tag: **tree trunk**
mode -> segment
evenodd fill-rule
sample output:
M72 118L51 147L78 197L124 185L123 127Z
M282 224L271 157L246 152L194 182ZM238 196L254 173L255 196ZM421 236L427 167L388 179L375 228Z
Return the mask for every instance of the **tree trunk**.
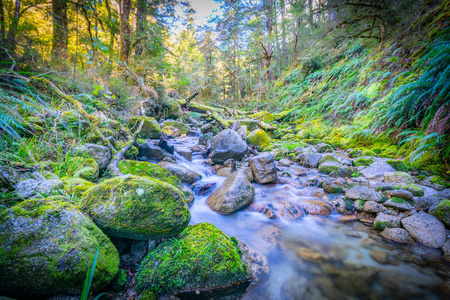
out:
M0 0L0 41L3 45L3 43L5 36L5 20L3 4L3 0Z
M112 60L113 60L114 56L114 42L115 36L117 33L115 25L114 27L114 23L112 20L112 12L109 0L105 0L105 5L108 15L108 20L107 24L108 24L110 30L109 35L110 33L109 48L108 50L109 54L109 59Z
M6 40L8 45L9 50L13 53L15 52L16 46L16 36L19 22L20 18L20 12L21 2L20 0L16 0L15 3L15 8L14 15L9 28L8 35Z
M143 49L143 42L145 38L146 33L145 32L147 23L146 19L147 15L147 1L145 0L137 0L136 7L136 17L135 15L136 23L136 38L138 41L135 47L135 57L137 58L142 55Z
M130 14L131 10L131 0L122 0L120 10L120 42L119 59L122 63L126 64L128 62L130 46L131 46L131 27L129 21Z
M282 20L281 24L282 30L282 55L283 59L282 60L283 64L287 64L288 60L287 44L286 39L286 11L285 4L284 0L280 0L280 4Z
M67 58L68 32L67 4L66 0L52 0L53 24L53 31L52 54L52 60L56 61Z

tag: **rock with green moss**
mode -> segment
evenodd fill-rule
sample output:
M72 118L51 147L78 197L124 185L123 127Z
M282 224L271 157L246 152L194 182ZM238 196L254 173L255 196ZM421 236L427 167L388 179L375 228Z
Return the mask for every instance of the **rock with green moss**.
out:
M170 237L178 234L187 226L190 220L190 212L181 191L170 184L157 180L153 180L147 177L142 177L126 175L104 181L86 192L81 201L81 206L86 208L86 212L91 216L94 221L108 236L140 240L150 240Z
M413 209L414 207L403 199L395 197L392 197L392 198L386 201L383 205L387 207L393 208L399 211L409 211Z
M208 223L201 223L187 228L175 239L167 240L150 252L141 265L136 276L136 285L139 292L149 291L155 295L166 295L175 294L179 297L185 298L200 297L211 298L217 293L221 295L245 291L252 278L251 268L243 262L243 252L239 247L239 243L234 237L230 238L217 228Z
M161 134L161 128L158 122L153 118L149 117L145 117L144 123L141 131L138 136L143 139L156 139L160 138ZM141 121L141 117L136 116L129 118L129 127L132 128L132 133L136 130L139 125Z
M361 155L362 156L364 157L365 156L377 157L378 156L377 153L376 153L373 151L370 150L366 150L362 152Z
M381 183L379 187L377 188L387 187L400 190L405 190L410 192L414 195L413 196L419 197L424 196L424 191L422 188L415 184L402 184L390 183L392 184L386 183Z
M75 177L79 177L89 181L93 182L97 181L99 174L99 167L95 159L91 158L75 157L70 157L66 163L67 173L65 174Z
M386 228L397 228L401 227L401 219L398 217L386 214L382 212L377 215L377 216L374 221L373 227L374 229L382 231Z
M159 107L157 107L157 111L154 112L158 115L160 115L165 119L179 119L183 114L181 107L176 101L168 99L165 99L165 101L161 101L161 108L158 110Z
M75 178L68 177L64 177L60 179L64 184L64 189L68 195L75 197L74 201L75 205L79 201L84 193L95 185L95 184L82 178L77 177Z
M367 201L361 200L356 200L355 202L354 200L352 207L353 205L353 207L356 211L361 212L364 210L364 206L366 202Z
M180 131L180 134L187 134L190 132L190 128L186 125L183 123L177 121L167 120L164 124L165 127L168 126L176 128Z
M9 209L0 211L0 294L4 296L34 298L56 294L81 294L87 271L90 267L98 246L99 251L95 272L92 282L91 291L95 292L105 287L115 276L118 270L119 258L117 250L107 237L90 219L68 203L63 201L54 201L47 199L32 199L20 203Z
M362 150L358 149L352 149L349 153L349 157L353 158L361 156L362 152Z
M343 177L351 177L352 171L350 168L339 163L333 162L325 162L319 165L319 172L325 174L329 174L335 172L340 176Z
M109 148L105 146L94 144L90 144L88 143L72 149L72 154L76 156L87 156L94 159L97 163L100 171L104 171L107 167L112 158L111 152Z
M384 175L384 181L387 182L397 183L404 184L413 184L414 182L412 178L408 173L402 172L385 172Z
M139 152L138 148L133 145L132 144L126 152L125 151L124 157L127 159L136 159L139 154ZM122 148L124 147L126 142L120 141L118 141L117 144L117 148L121 149Z
M247 130L251 132L259 128L257 120L247 119L243 119L245 120L239 120L240 126L246 126Z
M320 164L327 162L331 162L340 163L338 159L333 155L329 154L325 154L327 155L323 155L319 162L319 164Z
M311 145L317 145L321 143L323 143L323 141L318 139L304 139L303 142Z
M181 165L177 165L179 164L163 161L158 163L159 166L167 170L177 177L183 182L188 184L192 184L197 181L201 180L202 176L198 173Z
M374 163L373 159L369 158L361 158L357 159L354 163L355 166L368 166Z
M407 172L408 170L408 169L403 160L390 160L386 161L386 163L393 167L396 171L403 172Z
M247 116L250 118L253 119L259 118L256 120L258 120L270 123L274 121L274 115L265 111L262 111L257 113Z
M247 142L251 145L258 147L261 149L262 148L270 142L269 138L265 132L265 131L261 129L257 129L249 133L247 137Z
M450 200L445 199L438 203L438 204L431 207L429 213L434 216L438 219L448 227L450 227Z
M194 199L194 196L190 189L183 184L180 179L173 175L171 172L156 164L151 163L143 161L124 160L119 162L118 167L120 171L124 174L129 174L139 176L144 176L148 177L152 179L156 179L170 184L175 187L179 188L183 193L185 197L185 200L188 205L192 203Z
M63 112L60 117L59 120L59 124L61 128L69 128L73 130L76 130L80 129L83 134L85 131L89 126L88 122L77 112L73 110L68 110L70 111Z

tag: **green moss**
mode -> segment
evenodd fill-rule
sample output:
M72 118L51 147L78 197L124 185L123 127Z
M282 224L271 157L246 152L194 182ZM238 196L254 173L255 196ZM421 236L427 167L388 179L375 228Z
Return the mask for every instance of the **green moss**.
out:
M370 150L366 150L362 152L361 156L368 156L377 157L378 155L374 152Z
M332 162L339 163L339 160L335 157L332 155L328 154L326 155L325 155L320 159L319 164L321 164L325 162Z
M256 113L248 116L249 118L254 119L259 117L263 115L264 115L263 117L258 119L259 120L270 123L274 121L274 115L265 111L261 111L261 112Z
M64 183L64 189L68 195L72 196L74 197L73 202L75 205L79 201L84 193L95 185L95 184L82 178L81 178L64 177L59 179Z
M386 228L390 228L391 226L391 224L387 221L379 221L379 220L375 222L373 227L374 229L382 231L383 230Z
M356 178L360 177L361 175L362 177L362 174L357 172L353 172L355 173L352 173L351 177Z
M160 138L161 134L161 128L158 122L153 118L149 117L145 117L144 123L140 133L139 133L138 137L144 139L156 139ZM135 116L130 118L128 123L130 128L132 128L132 133L136 130L140 123L141 119L141 117L140 117Z
M443 186L445 188L449 186L449 185L443 177L436 175L434 176L432 176L430 180L431 183Z
M391 200L392 202L400 204L406 204L407 202L403 199L396 197L392 197Z
M360 149L352 149L349 153L349 157L353 158L361 156L362 152Z
M394 188L397 189L410 191L414 196L419 197L424 196L424 192L422 188L421 188L415 184L410 184L406 185L395 185Z
M164 124L164 126L169 126L174 127L180 130L180 134L188 134L190 132L190 128L186 125L180 122L176 121L166 121Z
M137 155L138 157L139 152L138 148L133 145L125 152L124 157L127 159L136 159ZM120 141L118 141L117 144L117 148L121 149L122 148L124 147L126 142Z
M157 295L168 294L205 288L212 289L249 280L250 275L246 266L241 259L241 252L237 245L236 240L229 237L209 223L201 223L187 228L176 238L165 241L147 255L136 275L136 284L138 291L150 291Z
M324 142L322 141L324 140L314 139L304 139L303 142L311 145L316 145Z
M389 160L385 163L387 163L391 166L396 170L402 172L407 172L408 170L407 166L405 164L402 160Z
M262 148L270 142L269 138L265 132L265 131L261 129L256 129L258 130L255 130L250 133L249 134L247 138L247 142L252 145L255 146L259 147L260 149Z
M446 200L442 200L435 208L432 213L434 216L441 220L443 220L443 218L447 218L447 222L443 222L447 224L450 220L449 221L450 215L450 200L444 199Z
M369 158L360 158L358 159L354 162L355 167L356 166L368 166L374 163L373 159Z
M353 201L351 199L347 199L347 197L344 201L345 205L345 208L349 211L353 210ZM361 201L363 200L358 200Z

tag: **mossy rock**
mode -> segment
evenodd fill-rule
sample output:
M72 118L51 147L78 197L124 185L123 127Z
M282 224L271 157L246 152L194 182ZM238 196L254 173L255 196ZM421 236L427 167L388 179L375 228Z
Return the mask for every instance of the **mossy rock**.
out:
M183 113L181 107L177 102L173 100L165 99L166 100L161 102L161 107L156 107L156 112L155 110L156 115L160 115L162 119L179 119L182 115Z
M368 156L377 157L378 155L374 152L370 150L366 150L362 152L361 155L361 156L365 157L363 156Z
M422 188L421 188L415 184L409 184L407 185L395 185L395 189L405 190L410 192L414 195L412 196L420 197L424 196L424 192Z
M393 167L396 170L400 172L406 172L409 170L404 162L405 161L399 160L389 160L385 162Z
M439 185L443 187L444 188L446 188L450 186L444 178L438 175L437 175L430 177L430 182L433 184Z
M263 111L247 116L252 119L254 119L260 117L258 120L270 123L274 121L274 115L265 111ZM262 115L263 117L261 117Z
M88 181L94 182L97 181L99 174L99 168L97 162L92 158L73 157L69 158L69 163L75 165L73 173L75 177L79 177L84 179Z
M189 134L190 130L190 128L186 125L183 123L176 121L166 121L164 124L164 126L170 126L179 129L181 135L182 134Z
M179 189L165 182L144 177L126 175L104 181L86 192L81 201L81 206L86 208L86 212L92 217L94 221L108 236L140 240L147 240L165 238L174 236L181 232L188 224L191 216L183 194Z
M325 163L326 162L330 162L339 163L339 160L334 156L330 154L327 154L323 156L322 157L319 162L319 164Z
M81 198L84 193L95 185L95 184L82 178L76 177L78 178L64 177L60 179L64 184L64 189L68 195L75 197L73 201L75 205Z
M71 128L72 130L76 130L81 129L81 133L83 134L89 126L88 122L81 116L76 111L70 110L69 111L63 112L60 117L59 120L59 124L61 128Z
M262 148L270 142L269 138L265 132L265 131L261 129L258 129L253 131L248 134L247 141L248 143L261 149Z
M361 156L361 155L363 151L359 149L352 149L349 153L349 157L353 158Z
M160 138L161 134L161 128L158 122L153 118L149 117L145 117L144 123L141 131L138 136L139 138L146 139L156 139ZM141 118L142 117L138 117L134 116L129 119L129 127L135 129L131 131L134 132L140 124Z
M431 208L430 212L429 213L434 216L442 222L445 226L450 227L450 200L445 199L440 202L437 206Z
M245 285L251 278L251 274L241 257L242 253L235 238L230 238L217 228L209 223L201 223L187 228L175 239L167 240L149 253L142 263L136 276L136 285L139 292L149 291L156 295L167 294L187 295L195 296L195 291L208 291L220 290L226 287Z
M243 120L239 120L240 127L241 126L246 126L247 130L251 132L259 128L258 121L256 120L249 119L245 119Z
M107 236L85 215L78 211L76 207L64 201L55 201L48 199L32 199L20 203L9 209L0 211L0 283L0 294L4 296L34 298L41 296L56 294L81 294L87 271L90 267L97 249L99 249L95 272L92 282L91 291L95 292L105 287L115 276L118 270L119 260L118 252Z
M354 163L355 166L368 166L374 163L373 159L369 158L361 158L357 159Z
M139 154L139 151L137 147L133 145L131 145L131 147L126 151L124 155L125 159L136 159ZM124 147L126 142L120 141L118 141L117 144L117 148L120 149Z
M320 163L318 170L321 173L326 174L330 174L334 172L335 172L340 175L338 176L345 177L351 177L352 173L351 169L346 166L340 164L335 162L325 162L321 164Z
M311 145L316 145L322 143L323 143L323 141L318 139L304 139L303 142Z

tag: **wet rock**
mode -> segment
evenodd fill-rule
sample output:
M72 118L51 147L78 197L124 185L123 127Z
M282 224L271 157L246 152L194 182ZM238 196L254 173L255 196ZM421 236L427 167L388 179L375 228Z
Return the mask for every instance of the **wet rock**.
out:
M181 233L177 240L166 240L148 254L136 275L136 288L139 293L151 292L158 296L162 294L172 294L176 293L178 297L187 298L199 297L212 298L220 294L232 294L238 292L243 293L252 280L252 266L245 264L242 258L243 252L239 247L238 241L225 235L221 230L208 223L202 223L189 227ZM172 284L167 284L167 278ZM248 259L249 264L253 259ZM184 250L180 252L176 252L180 249Z
M181 133L179 129L171 126L165 126L163 129L163 133L164 133L168 136L176 138L181 136Z
M382 198L381 198L380 194L376 192L376 191L366 187L362 186L356 186L346 191L346 197L353 200L360 200L371 201L380 202Z
M446 234L444 225L435 217L425 213L419 213L406 218L401 221L403 226L411 235L414 239L420 243L429 247L438 248L442 246L446 241Z
M201 133L205 134L208 133L213 133L215 127L213 123L208 123L206 124L205 124L200 127Z
M386 251L382 250L373 250L370 252L370 256L376 261L381 264L387 264L389 260L389 255Z
M341 222L351 222L356 221L358 220L358 216L356 215L342 215L344 216L340 216L338 220Z
M230 129L226 129L218 134L214 139L212 143L210 157L215 164L221 164L228 159L232 158L238 161L242 159L245 155L247 151L247 145L236 132Z
M386 196L387 195L391 197L395 197L403 199L407 201L413 200L413 195L411 192L404 190L390 190L386 192Z
M433 215L434 216L438 219L445 225L449 227L450 227L450 200L442 200L437 204L433 205L430 209L429 214Z
M178 149L175 151L187 160L190 161L192 161L192 151L190 150L181 149Z
M324 153L331 152L333 151L333 147L330 145L325 143L321 143L317 145L318 152L320 153Z
M378 213L378 214L374 221L373 227L377 230L383 230L386 228L399 228L401 225L401 220L399 217L390 215L382 212L380 213Z
M313 262L317 262L316 263L324 260L324 258L325 258L323 254L319 252L306 247L297 247L296 249L296 253L301 259Z
M392 199L388 199L385 203L384 201L384 206L388 207L393 208L399 211L409 211L413 209L414 207L410 204L404 200L400 198L394 197L390 198Z
M276 219L278 217L276 212L274 208L273 208L271 204L266 205L261 211L262 215L263 214L270 219Z
M253 175L256 182L262 184L276 182L277 178L277 172L276 168L272 154L266 152L254 157L253 157L248 160L250 168L252 169Z
M81 146L76 148L72 148L72 153L73 155L82 156L86 155L92 158L96 161L101 172L105 170L106 170L107 167L112 158L111 152L108 147L100 145L94 144L85 144Z
M231 169L230 167L226 167L224 168L220 168L216 173L216 175L220 176L227 177L231 174Z
M150 142L144 144L140 144L138 148L139 152L138 157L139 160L147 161L148 160L158 160L158 161L162 160L175 161L175 157L171 154L165 150L157 146Z
M332 182L326 181L324 181L322 185L322 189L323 188L325 192L330 193L342 193L343 191L342 187L341 187L336 184Z
M384 191L397 189L398 190L405 190L411 192L414 196L419 197L424 196L424 189L415 184L403 184L397 183L383 182L379 182L377 186L377 190L382 190Z
M204 134L201 136L200 136L198 141L199 145L202 145L207 146L209 140L212 144L213 138L214 140L213 133L211 132L207 132L209 133Z
M434 205L440 202L443 198L439 197L434 197L424 196L422 197L416 198L414 201L414 206L417 211L427 211Z
M320 173L326 174L330 174L334 172L335 172L340 175L338 176L345 177L351 177L352 172L350 168L339 163L333 162L325 162L321 164L320 164L318 169Z
M77 210L77 208L64 201L55 201L48 199L33 199L22 202L11 208L0 212L0 275L0 295L33 299L41 296L59 294L77 294L81 292L86 274L98 246L99 251L95 274L92 282L91 291L97 291L105 287L114 277L118 271L119 259L117 250L104 233L86 216Z
M383 205L374 201L367 201L364 205L363 210L364 212L371 213L376 213L383 212L385 209Z
M255 190L244 170L238 169L225 179L224 183L216 189L213 192L208 198L206 204L213 210L222 214L230 214L250 204L254 200Z
M302 200L300 204L299 204L307 214L314 215L321 215L325 216L326 215L330 215L333 211L333 210L332 206L325 202L320 200Z
M337 212L341 214L345 214L352 210L353 201L344 199L342 198L338 198L332 202Z
M174 164L175 163L165 162L164 161L158 163L159 166L169 171L175 176L180 179L183 183L192 184L197 181L201 180L202 176L196 172L189 169L180 165Z
M242 242L238 240L238 246L242 253L241 258L247 267L251 270L252 276L252 285L255 285L264 281L267 279L270 272L268 260L264 255L252 248Z
M414 241L410 234L405 229L401 228L386 228L381 232L381 236L389 240L400 243L414 243Z
M302 210L298 208L292 203L288 201L284 200L279 202L281 208L277 210L279 211L281 216L288 219L294 219L299 218L303 216L303 214Z
M12 190L17 183L19 179L18 173L15 170L15 169L9 166L0 166L0 188L3 188L7 189Z
M192 186L192 190L193 190L195 194L201 196L209 193L216 187L216 183L205 183L197 182L199 183L194 183Z
M370 166L359 171L365 177L368 179L375 179L382 178L386 172L395 172L396 170L388 164L386 163L379 162L377 163L371 164Z
M300 165L307 168L318 168L320 159L322 158L322 154L314 153L305 153L307 154L302 154L297 157L297 159Z
M181 190L165 182L144 177L126 175L104 181L86 192L81 201L81 205L92 218L95 223L109 236L139 240L150 240L175 236L186 227L190 220L190 213Z
M384 176L384 180L385 182L389 182L405 184L413 184L414 182L412 178L408 173L402 172L385 172Z
M290 164L294 164L288 159L284 158L282 159L278 162L278 166L290 167L292 165Z
M176 128L179 130L180 134L189 134L190 130L190 128L186 125L180 122L171 120L168 120L164 122L164 126L166 127L168 126Z
M342 292L343 290L346 295L350 295L364 297L370 290L370 285L374 280L378 274L378 270L372 267L366 266L362 266L360 267L356 267L352 269L345 269L340 273L335 276L334 281L335 285L337 285Z
M443 246L442 245L443 254L445 259L450 262L450 240L449 238Z
M332 154L325 154L327 155L323 155L319 162L319 164L324 164L322 163L329 162L340 163L340 162L336 156Z
M442 197L445 198L450 199L450 189L445 189L443 190L438 193L437 194L438 197Z
M353 202L353 207L356 211L361 212L364 210L364 206L366 202L367 201L361 200L357 200Z
M22 198L41 197L47 197L53 194L53 191L61 190L64 189L64 185L62 181L58 180L45 180L41 181L30 179L21 181L17 184L16 191L18 195Z

